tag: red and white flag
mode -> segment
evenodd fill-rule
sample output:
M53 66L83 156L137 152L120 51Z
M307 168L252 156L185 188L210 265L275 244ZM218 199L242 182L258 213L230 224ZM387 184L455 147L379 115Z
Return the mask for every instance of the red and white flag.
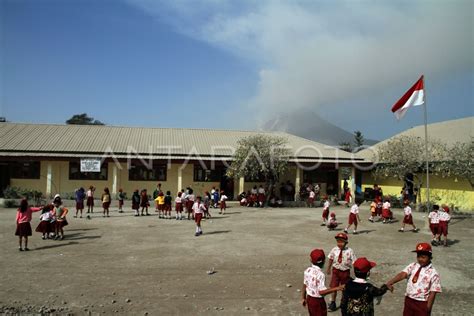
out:
M424 81L423 83L424 76L422 75L418 81L394 104L391 110L395 115L398 120L400 120L408 109L413 106L423 105L425 101L424 100Z

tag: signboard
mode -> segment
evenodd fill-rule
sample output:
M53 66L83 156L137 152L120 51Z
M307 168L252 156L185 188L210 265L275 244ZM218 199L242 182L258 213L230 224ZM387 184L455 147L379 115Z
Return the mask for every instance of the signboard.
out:
M89 159L81 159L80 164L80 171L83 172L101 172L101 159L87 158Z

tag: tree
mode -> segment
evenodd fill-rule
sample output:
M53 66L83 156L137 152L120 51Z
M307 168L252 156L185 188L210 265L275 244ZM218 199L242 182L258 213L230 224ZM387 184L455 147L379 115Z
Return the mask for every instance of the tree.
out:
M83 114L76 114L66 121L66 124L75 125L106 125L100 121L88 116L86 113L81 113Z
M426 170L425 145L425 140L418 137L402 136L393 139L384 144L380 145L375 155L374 160L378 164L373 171L374 178L396 178L402 181L406 181L409 174L413 175L413 185L419 192L423 184L424 174ZM428 144L429 151L430 169L436 165L448 160L447 153L447 146L443 143L431 139Z
M447 152L447 155L446 159L434 165L433 170L434 173L443 177L447 177L452 176L466 179L470 184L473 189L474 187L474 139L472 137L470 142L464 143L458 142L451 146Z
M363 144L364 146L365 139L363 136L361 131L357 130L358 131L354 131L354 145L356 152L362 149Z
M237 143L237 148L233 156L233 160L227 171L227 176L234 178L244 177L254 181L263 178L267 185L268 192L271 193L275 184L279 182L279 177L287 171L290 152L287 139L282 137L259 134L240 139ZM269 198L270 194L267 194L267 199Z

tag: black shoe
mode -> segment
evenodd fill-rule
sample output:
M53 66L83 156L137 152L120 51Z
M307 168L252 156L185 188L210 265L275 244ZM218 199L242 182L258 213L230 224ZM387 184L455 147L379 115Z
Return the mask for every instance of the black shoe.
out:
M431 245L435 246L439 246L438 245L437 241L433 240L431 241Z
M23 250L20 246L19 251L23 251Z
M328 310L332 312L332 311L336 311L337 307L336 309L336 305L334 301L332 303L331 301L329 305L328 306Z
M29 248L26 248L25 246L24 251L29 251Z

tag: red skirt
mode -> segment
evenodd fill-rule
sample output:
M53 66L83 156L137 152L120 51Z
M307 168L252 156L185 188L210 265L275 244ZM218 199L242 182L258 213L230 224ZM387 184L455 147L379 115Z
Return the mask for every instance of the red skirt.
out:
M308 204L312 205L314 202L314 198L308 198Z
M186 204L187 212L190 213L192 212L192 208L194 203L194 201L187 201Z
M327 306L324 298L317 298L307 295L306 297L306 301L309 313L310 316L316 316L327 315Z
M377 207L376 210L376 214L379 216L383 215L382 214L382 208L381 207Z
M136 203L132 202L132 209L137 210L139 209L139 203Z
M323 210L322 217L322 218L327 220L329 215L329 209L325 209L327 210Z
M221 211L222 209L226 209L226 202L224 201L220 201L220 207Z
M391 211L388 209L383 209L382 212L382 218L387 219L391 218Z
M32 235L32 231L31 226L29 222L23 222L25 223L21 223L17 224L15 235L18 236L30 236Z
M35 231L41 233L45 234L48 233L53 232L54 229L49 221L41 221L36 228Z
M202 213L195 213L194 218L195 221L197 225L200 225L203 215Z
M94 198L92 197L88 197L87 200L87 206L94 206Z
M80 202L76 202L76 208L77 210L81 210L84 209L84 202L82 201L78 201Z
M265 202L265 194L261 193L259 194L258 195L258 202L263 202L261 203Z
M111 203L109 202L104 202L103 201L102 206L104 209L108 209L109 208Z
M176 203L175 210L176 208L176 212L181 212L183 211L183 207L182 203Z
M447 236L448 234L448 222L446 221L439 221L438 232L440 235Z
M352 213L350 213L349 218L349 222L348 220L349 225L353 224L357 225L358 223L356 214Z
M413 219L411 214L409 215L405 215L403 221L404 225L405 224L413 225Z
M437 235L439 232L439 224L436 224L430 223L430 229L433 235Z
M327 227L333 229L337 227L339 225L336 223L331 223L327 225Z
M430 314L427 309L427 301L419 301L412 299L407 296L406 295L404 305L403 316L429 316Z

